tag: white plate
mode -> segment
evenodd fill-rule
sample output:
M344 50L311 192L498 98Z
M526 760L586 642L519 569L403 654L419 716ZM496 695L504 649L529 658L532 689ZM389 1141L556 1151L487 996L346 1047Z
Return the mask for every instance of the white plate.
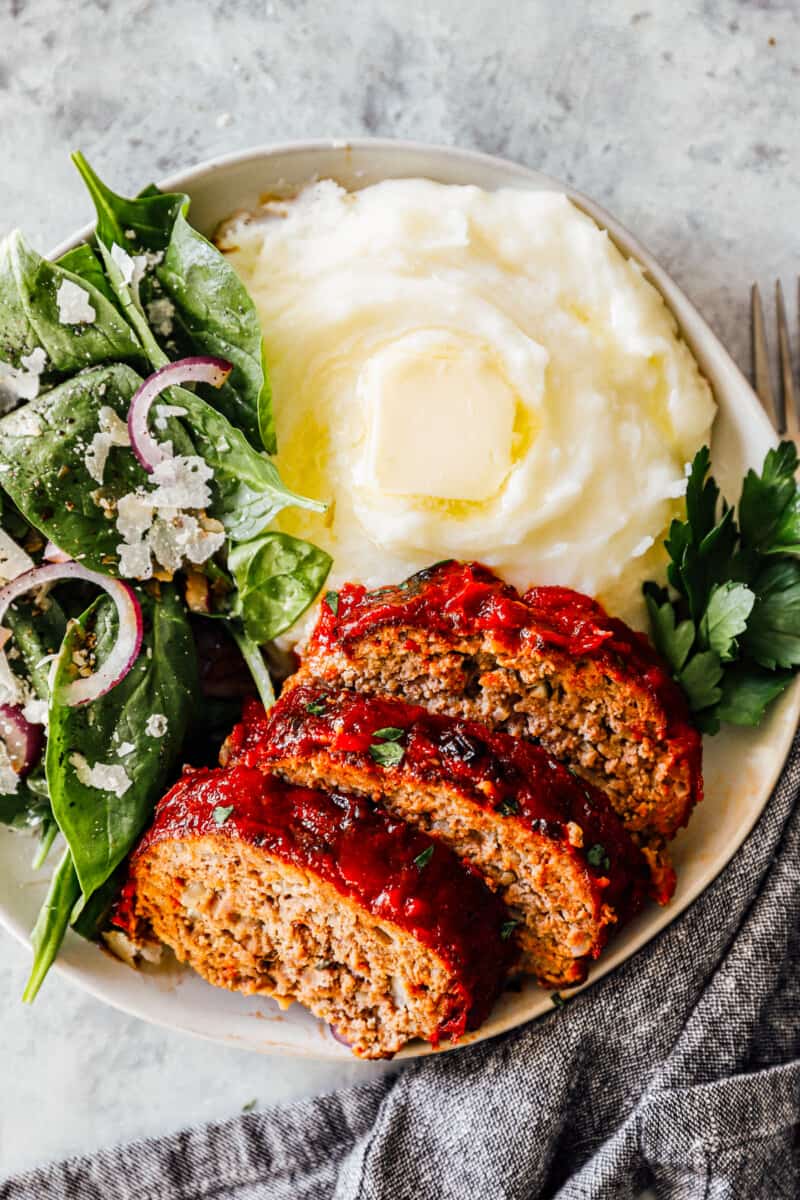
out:
M586 198L550 178L502 160L468 152L385 140L297 143L266 148L220 159L164 181L163 187L187 191L192 197L192 220L207 234L233 211L253 209L265 192L294 187L317 177L332 177L351 189L393 177L424 176L444 183L473 184L490 189L506 186L565 191L606 229L625 253L637 259L668 302L720 404L712 446L715 473L725 494L735 497L746 468L760 465L766 450L775 443L773 432L746 380L691 303L640 244L608 214ZM651 906L623 931L592 971L586 987L629 957L676 917L709 884L737 850L762 811L788 754L800 710L800 681L785 694L759 730L726 730L705 744L706 798L673 846L679 884L672 903L664 909ZM325 1058L349 1057L349 1052L333 1040L327 1028L296 1006L283 1013L269 998L248 998L218 990L176 965L136 973L93 945L69 933L55 968L98 998L151 1022L255 1050ZM32 842L4 830L0 832L0 922L25 945L47 883L30 869ZM548 995L530 982L519 992L505 994L482 1029L466 1040L483 1040L552 1009ZM412 1045L400 1057L431 1053L429 1046ZM56 254L88 236L88 228L60 247ZM48 1004L46 986L37 1003Z

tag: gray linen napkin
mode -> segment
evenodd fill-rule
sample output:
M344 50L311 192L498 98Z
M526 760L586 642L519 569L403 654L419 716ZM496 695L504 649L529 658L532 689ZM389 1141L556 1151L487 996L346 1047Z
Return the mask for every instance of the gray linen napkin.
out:
M757 828L724 872L680 920L612 975L553 1014L511 1035L414 1065L399 1075L341 1093L36 1170L0 1184L0 1200L320 1200L538 1198L632 1200L648 1184L659 1198L775 1200L800 1194L800 805L800 740Z

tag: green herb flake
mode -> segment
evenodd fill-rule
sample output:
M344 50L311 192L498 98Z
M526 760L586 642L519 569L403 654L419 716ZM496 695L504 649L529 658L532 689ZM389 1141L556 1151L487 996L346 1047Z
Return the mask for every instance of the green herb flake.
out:
M325 699L320 699L309 702L306 706L306 711L313 715L324 715L327 711L327 705Z
M563 1008L567 1004L567 999L558 992L552 992L550 998L554 1008L559 1009Z
M510 919L503 924L501 928L500 935L502 940L508 940L512 935L515 929L520 923L520 921L516 919Z
M242 1105L241 1112L246 1113L252 1112L255 1108L257 1104L257 1098L253 1098Z
M369 751L371 758L379 765L385 768L398 766L402 762L405 752L404 748L397 742L382 742L377 744L370 746Z
M587 860L591 866L608 871L610 867L610 860L605 848L602 844L596 843L590 847L587 853Z
M400 740L406 731L402 728L398 727L386 726L374 731L372 736L383 741L395 742Z
M431 845L414 858L413 862L418 869L420 871L424 870L431 861L434 851L434 846Z
M334 616L338 615L339 603L339 593L332 590L326 592L324 599L327 606Z
M219 827L223 826L227 821L233 812L234 806L230 805L231 806L216 806L213 811L213 817L215 824Z
M498 811L504 816L508 816L517 815L519 812L519 806L515 797L508 797L501 802Z

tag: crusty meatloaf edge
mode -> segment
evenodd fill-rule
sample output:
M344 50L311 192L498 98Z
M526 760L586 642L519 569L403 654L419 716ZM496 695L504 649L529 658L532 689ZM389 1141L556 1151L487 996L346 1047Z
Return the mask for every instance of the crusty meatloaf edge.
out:
M484 1021L502 987L517 950L506 934L507 914L503 905L478 876L444 847L381 811L371 801L291 786L259 771L240 766L226 769L187 771L157 806L154 822L131 857L128 880L112 920L136 941L151 928L159 937L172 930L168 944L211 981L238 990L274 993L286 1000L298 998L299 980L286 979L286 960L262 969L253 958L243 973L235 927L212 921L220 899L211 887L208 914L192 912L192 920L204 920L201 948L175 933L175 915L188 882L180 870L195 858L207 864L191 881L202 888L219 865L247 857L256 878L261 864L267 876L284 873L320 881L319 893L334 891L341 901L305 905L304 920L289 922L284 938L285 956L294 955L307 937L313 912L324 913L333 941L340 913L357 914L363 929L381 928L387 942L395 929L404 943L413 942L416 957L428 961L432 973L447 976L449 1007L435 1027L415 1029L412 1036L455 1039ZM399 1047L382 1045L380 1028L374 1031L375 1048L354 1020L355 1031L340 1023L338 1032L364 1056L392 1054ZM161 887L143 903L149 865L163 857L163 847L171 851ZM250 939L259 932L259 912L236 913ZM357 992L357 971L351 969L340 981L352 993ZM289 903L279 889L269 902L270 910ZM331 1004L319 1002L316 1014L330 1021ZM349 944L336 946L340 955L359 953ZM276 989L272 969L283 979L283 990ZM238 876L229 877L229 887L237 887Z
M648 857L652 875L652 895L663 904L673 892L675 879L666 846L702 796L701 737L690 721L685 699L647 639L607 613L594 600L565 588L533 588L523 597L480 564L445 562L413 576L403 584L370 592L360 585L344 585L332 603L324 599L298 673L286 685L292 688L312 676L364 691L392 693L436 711L475 720L539 742L605 793Z
M476 724L430 713L397 699L364 697L312 681L286 692L268 715L257 701L246 703L242 720L224 745L222 759L279 773L293 783L336 788L371 797L397 816L432 834L474 864L505 901L518 923L522 970L535 974L543 986L569 986L584 980L589 960L598 957L612 927L624 922L640 908L646 885L647 866L601 792L575 777L541 748Z

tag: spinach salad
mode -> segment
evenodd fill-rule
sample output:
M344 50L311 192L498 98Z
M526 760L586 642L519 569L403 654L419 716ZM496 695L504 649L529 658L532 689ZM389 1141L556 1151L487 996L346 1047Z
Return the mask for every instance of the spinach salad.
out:
M325 503L289 491L275 468L276 432L259 321L253 302L226 258L188 222L189 196L148 187L133 199L113 194L78 153L73 157L98 214L94 238L49 263L14 233L0 243L0 795L0 824L39 833L34 868L50 872L50 886L32 933L34 960L24 998L34 999L69 927L90 940L101 934L121 885L125 860L149 822L156 802L185 762L205 763L238 717L243 687L256 690L267 707L274 699L267 656L275 657L274 639L291 627L320 593L332 564L327 552L269 526L288 505L324 511ZM696 725L712 734L725 722L754 726L800 668L800 501L797 452L789 442L768 453L761 473L748 472L736 511L721 499L705 446L689 468L685 520L673 520L667 540L669 587L644 584L653 640L687 697ZM395 762L403 750L388 736L372 757ZM338 593L327 592L326 602L336 613Z
M33 1000L70 926L87 938L98 936L117 891L123 862L149 822L155 803L187 757L202 760L238 715L238 702L204 690L197 649L210 639L220 655L246 662L255 688L267 706L274 694L262 647L290 627L312 603L328 575L332 560L322 549L268 527L280 510L292 504L323 511L326 505L287 490L270 458L278 449L259 321L248 293L223 255L188 222L189 197L149 187L130 200L108 190L79 153L73 157L98 214L95 237L51 263L40 256L15 232L0 244L0 578L0 618L6 638L0 658L0 823L39 832L35 866L51 872L50 887L33 931L34 963L24 998ZM63 850L50 854L59 835Z

